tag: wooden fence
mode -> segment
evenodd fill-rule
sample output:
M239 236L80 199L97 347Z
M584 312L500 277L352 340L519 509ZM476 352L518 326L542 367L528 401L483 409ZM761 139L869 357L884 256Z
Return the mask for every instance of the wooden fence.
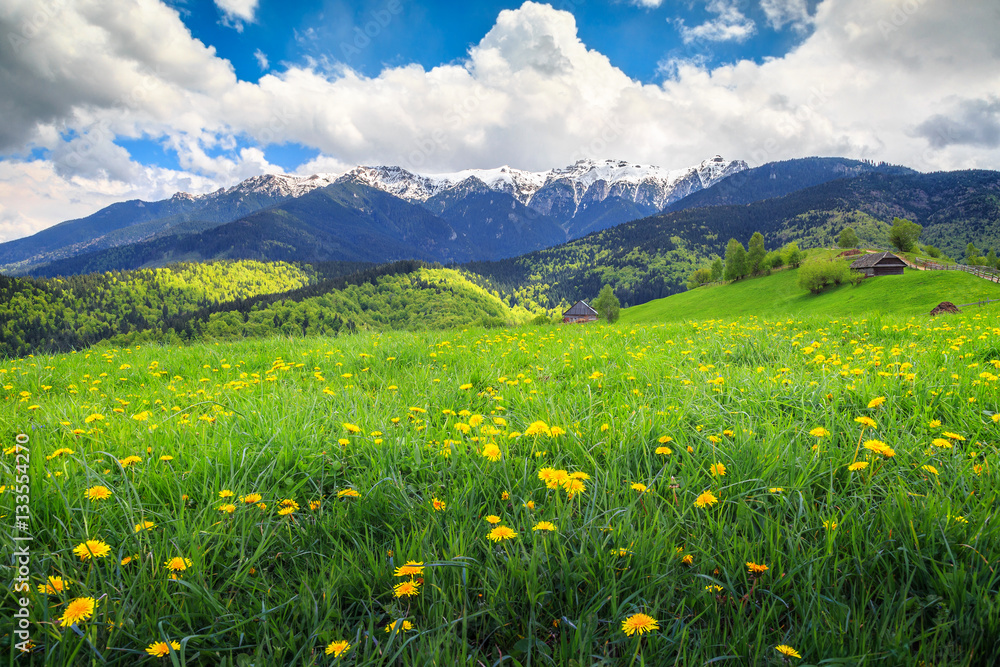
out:
M941 264L928 260L919 258L914 262L917 266L927 270L959 270L976 276L995 283L1000 283L1000 271L991 267L979 266L972 266L960 264L950 265ZM908 260L907 263L912 265Z

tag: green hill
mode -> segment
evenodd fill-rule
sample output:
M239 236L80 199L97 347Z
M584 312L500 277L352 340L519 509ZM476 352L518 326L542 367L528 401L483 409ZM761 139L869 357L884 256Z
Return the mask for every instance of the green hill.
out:
M815 295L798 287L798 269L789 269L764 277L720 285L708 286L622 310L621 320L628 323L639 323L726 318L748 315L766 317L822 315L827 316L859 316L875 314L925 315L943 300L960 305L984 299L1000 299L1000 285L981 279L960 271L921 271L906 269L902 276L889 276L867 279L857 286L845 284Z

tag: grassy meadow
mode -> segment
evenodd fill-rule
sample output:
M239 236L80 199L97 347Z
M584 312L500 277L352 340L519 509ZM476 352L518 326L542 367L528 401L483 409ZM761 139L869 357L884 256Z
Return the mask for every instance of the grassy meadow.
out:
M903 275L866 279L856 286L847 283L813 294L798 286L798 270L786 269L765 277L746 279L726 284L706 286L623 310L622 319L630 323L652 323L670 321L699 320L747 315L774 318L816 315L830 317L861 317L871 313L882 315L926 316L939 303L949 301L957 305L990 299L1000 299L1000 285L960 271L925 271L905 269Z
M12 619L21 595L30 598L32 653L21 655L12 628L0 629L0 648L10 665L116 665L990 665L1000 656L1000 527L996 519L1000 470L1000 307L946 317L754 317L661 324L576 325L410 332L90 350L0 362L4 530L12 534L18 494L15 435L25 433L30 457L30 593L5 593L2 616ZM0 563L5 582L15 581L14 559Z

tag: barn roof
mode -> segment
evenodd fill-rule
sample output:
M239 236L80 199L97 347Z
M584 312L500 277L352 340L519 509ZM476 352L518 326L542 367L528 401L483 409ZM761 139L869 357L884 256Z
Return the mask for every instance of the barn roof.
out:
M584 301L581 300L576 303L568 310L564 314L564 316L577 316L598 315L597 311Z
M886 252L865 255L851 264L850 269L856 269L871 268L881 263L885 260L895 260L888 263L892 265L896 265L905 264L905 262L891 252L885 251Z

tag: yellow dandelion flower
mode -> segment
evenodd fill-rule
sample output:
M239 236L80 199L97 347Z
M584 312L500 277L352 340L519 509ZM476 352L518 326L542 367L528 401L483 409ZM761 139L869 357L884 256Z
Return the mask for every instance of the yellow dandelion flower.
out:
M507 526L499 525L491 530L488 535L488 539L494 542L498 542L515 538L518 534L517 532Z
M488 515L483 519L491 524L498 524L501 520L499 516L495 515Z
M655 449L655 453L658 454L667 456L672 455L673 451L671 448L664 446L660 446Z
M332 641L325 649L325 655L332 655L337 658L339 658L349 651L351 647L350 643L345 640L340 640L336 641Z
M389 633L394 630L404 632L414 630L414 625L408 620L398 620L385 626L385 632Z
M129 467L137 463L141 462L141 457L133 455L118 460L122 467Z
M696 507L702 508L711 506L717 503L719 500L714 494L709 491L705 491L697 497L694 503Z
M39 593L50 595L54 595L66 591L68 588L69 582L64 580L58 576L49 576L46 583L37 586Z
M422 575L424 568L424 563L419 561L406 561L403 566L398 567L394 572L394 576L398 577L409 576L418 576Z
M134 532L138 533L144 530L151 531L155 527L155 523L147 520L139 523L134 526Z
M534 501L528 501L522 504L522 506L530 510L534 510L535 509L535 505Z
M351 487L347 489L339 490L337 494L339 498L353 498L360 497L360 493Z
M86 497L92 501L106 499L112 497L112 493L106 486L94 486L86 490Z
M578 494L586 493L586 487L582 479L570 478L562 483L562 487L566 492L568 498L572 498Z
M539 420L530 424L523 434L529 436L534 436L543 435L550 436L551 432L548 426L544 421Z
M825 529L831 531L837 529L838 523L833 519L823 520L822 524Z
M76 598L69 603L60 619L60 627L67 627L89 619L93 615L97 602L95 598L89 597Z
M294 499L286 498L279 502L279 506L287 508L289 507L295 510L299 510L300 506Z
M104 415L98 413L94 413L85 417L84 422L89 425L95 421L102 421L105 419Z
M801 655L793 648L787 645L779 645L775 647L775 650L782 654L783 656L796 658L800 659Z
M877 440L869 440L864 442L863 447L871 451L886 457L891 457L895 456L895 451L884 442Z
M435 496L432 500L432 504L434 511L442 511L446 510L446 502L438 499Z
M712 476L724 476L726 473L726 467L721 463L715 463L710 466L710 472Z
M181 572L191 567L192 563L191 559L183 557L176 556L163 563L165 567L173 572Z
M420 582L415 580L409 580L394 586L394 595L396 598L416 596L419 592Z
M262 498L261 494L257 493L252 493L240 497L239 501L246 504L255 504L259 502Z
M349 434L353 435L357 434L361 432L361 428L355 424L347 423L343 423L343 427L345 431Z
M658 442L662 444L666 444L673 441L672 437L668 435L664 435L659 437Z
M547 521L540 521L533 526L532 531L546 531L553 532L558 531L554 523Z
M160 455L159 460L163 462L167 462L172 461L174 457L170 455Z
M757 564L753 562L747 561L746 565L748 569L748 573L752 575L758 575L763 573L769 570L769 566L762 564Z
M278 512L278 516L290 516L295 512L295 508L289 506L287 507L282 507Z
M920 467L923 470L934 475L939 475L938 471L934 466L930 465L924 465Z
M179 651L181 647L178 641L170 641L169 646L167 642L160 641L150 644L145 650L145 652L152 656L161 658L167 656L171 651Z
M224 489L218 492L219 499L223 499L231 497L235 495L230 489Z
M82 560L87 560L93 558L102 558L108 555L112 548L107 544L100 540L88 540L74 547L73 552L77 556Z
M869 466L869 463L864 461L860 462L856 462L848 466L848 470L852 472L862 470Z
M931 444L936 447L947 449L953 448L953 446L950 440L942 438L933 439Z
M636 482L636 483L631 484L631 489L635 490L641 494L648 492L648 487L644 484Z
M966 438L959 434L945 431L941 434L949 439L959 441L965 441Z
M877 397L873 399L868 403L868 408L871 409L875 408L880 407L884 404L886 400L885 397Z
M659 629L658 621L651 616L641 613L631 615L623 621L621 627L623 632L629 636L636 634L640 635L646 633Z
M928 424L929 428L935 428L939 427L942 423L940 420L934 419L936 420L931 420Z
M688 554L684 556L683 556L681 561L682 563L683 564L688 566L693 565L693 561L694 561L693 555L689 554Z
M826 428L822 427L816 427L809 431L810 435L819 438L829 436L830 432Z
M501 460L502 456L501 451L495 443L487 443L481 453L482 456L493 462Z
M864 416L859 416L861 417L856 417L854 421L863 425L869 428L876 428L877 426L876 422L872 419L868 417Z
M768 489L768 492L774 494L779 494L783 492L784 491L783 487L772 487Z

